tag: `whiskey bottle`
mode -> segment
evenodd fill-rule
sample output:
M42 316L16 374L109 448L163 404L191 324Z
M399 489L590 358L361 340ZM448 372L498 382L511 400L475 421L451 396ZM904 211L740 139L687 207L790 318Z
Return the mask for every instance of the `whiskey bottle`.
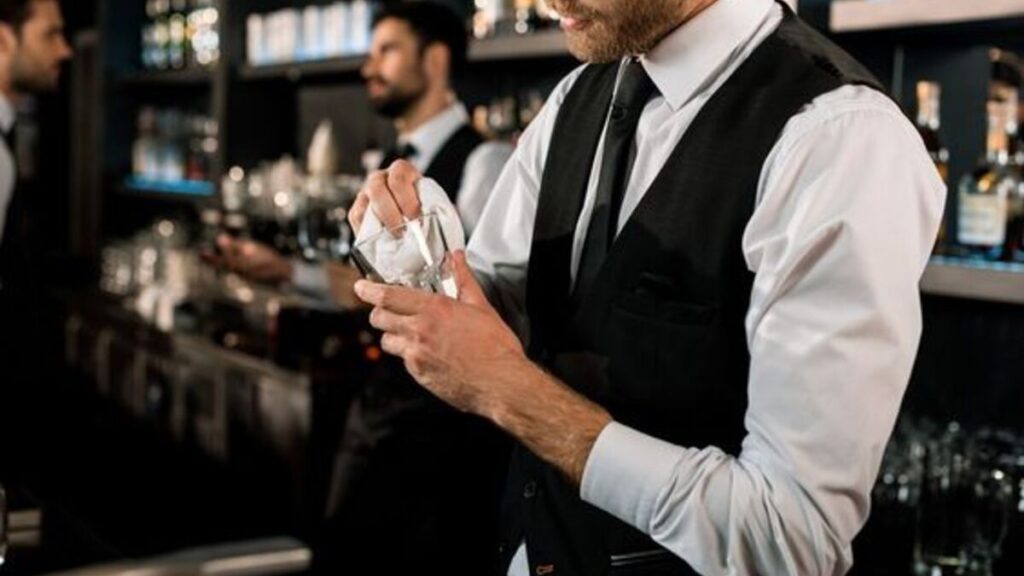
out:
M941 86L934 82L922 81L917 84L918 111L916 124L927 150L939 173L943 180L948 182L949 172L949 150L943 143L940 136L941 118Z
M941 118L941 86L935 82L921 81L916 86L918 105L918 111L916 125L927 150L943 182L948 185L949 177L949 151L944 144L940 136ZM942 221L935 245L935 253L944 253L948 238L946 222Z
M987 260L1004 260L1010 197L1016 193L1020 185L1020 175L1011 163L1009 144L1009 132L1010 116L1007 103L991 99L987 104L988 124L987 149L984 159L976 169L961 180L958 192L959 207L958 228L958 242L967 249L969 257Z

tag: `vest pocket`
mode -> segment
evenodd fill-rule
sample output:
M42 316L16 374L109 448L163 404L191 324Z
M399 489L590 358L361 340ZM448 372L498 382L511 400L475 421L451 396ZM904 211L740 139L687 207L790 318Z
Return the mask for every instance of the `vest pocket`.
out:
M716 316L717 308L713 306L681 300L669 297L642 292L622 292L617 295L613 304L613 308L625 313L636 316L640 319L660 324L679 325L698 325L711 323Z
M646 407L643 411L663 409L682 392L679 384L694 381L696 375L703 375L712 323L716 315L716 308L643 294L627 293L619 296L613 305L608 318L606 337L610 386L614 397L629 406Z

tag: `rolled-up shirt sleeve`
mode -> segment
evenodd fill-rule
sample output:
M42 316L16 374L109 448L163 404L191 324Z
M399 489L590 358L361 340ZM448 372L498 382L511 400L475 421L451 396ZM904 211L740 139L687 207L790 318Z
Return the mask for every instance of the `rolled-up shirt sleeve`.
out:
M580 492L583 499L641 530L703 574L844 574L852 564L851 542L866 521L870 506L870 493L910 375L921 331L919 281L932 247L944 205L945 189L912 126L892 103L864 88L843 88L792 120L764 166L759 201L744 238L744 253L755 278L746 326L751 360L745 437L740 455L727 454L714 447L675 446L613 422L602 432L588 459Z

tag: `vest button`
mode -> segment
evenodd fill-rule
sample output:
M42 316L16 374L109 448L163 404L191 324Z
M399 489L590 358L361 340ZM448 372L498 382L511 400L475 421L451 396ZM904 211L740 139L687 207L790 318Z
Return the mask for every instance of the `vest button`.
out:
M537 484L533 481L529 481L524 485L523 498L530 499L536 496L537 490Z

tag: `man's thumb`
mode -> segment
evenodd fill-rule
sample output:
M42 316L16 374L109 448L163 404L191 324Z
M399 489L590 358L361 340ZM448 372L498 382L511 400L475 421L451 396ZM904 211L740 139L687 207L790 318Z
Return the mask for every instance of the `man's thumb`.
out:
M453 274L458 286L459 301L474 305L489 305L488 301L482 289L473 274L468 262L464 251L460 250L452 253L452 258Z

